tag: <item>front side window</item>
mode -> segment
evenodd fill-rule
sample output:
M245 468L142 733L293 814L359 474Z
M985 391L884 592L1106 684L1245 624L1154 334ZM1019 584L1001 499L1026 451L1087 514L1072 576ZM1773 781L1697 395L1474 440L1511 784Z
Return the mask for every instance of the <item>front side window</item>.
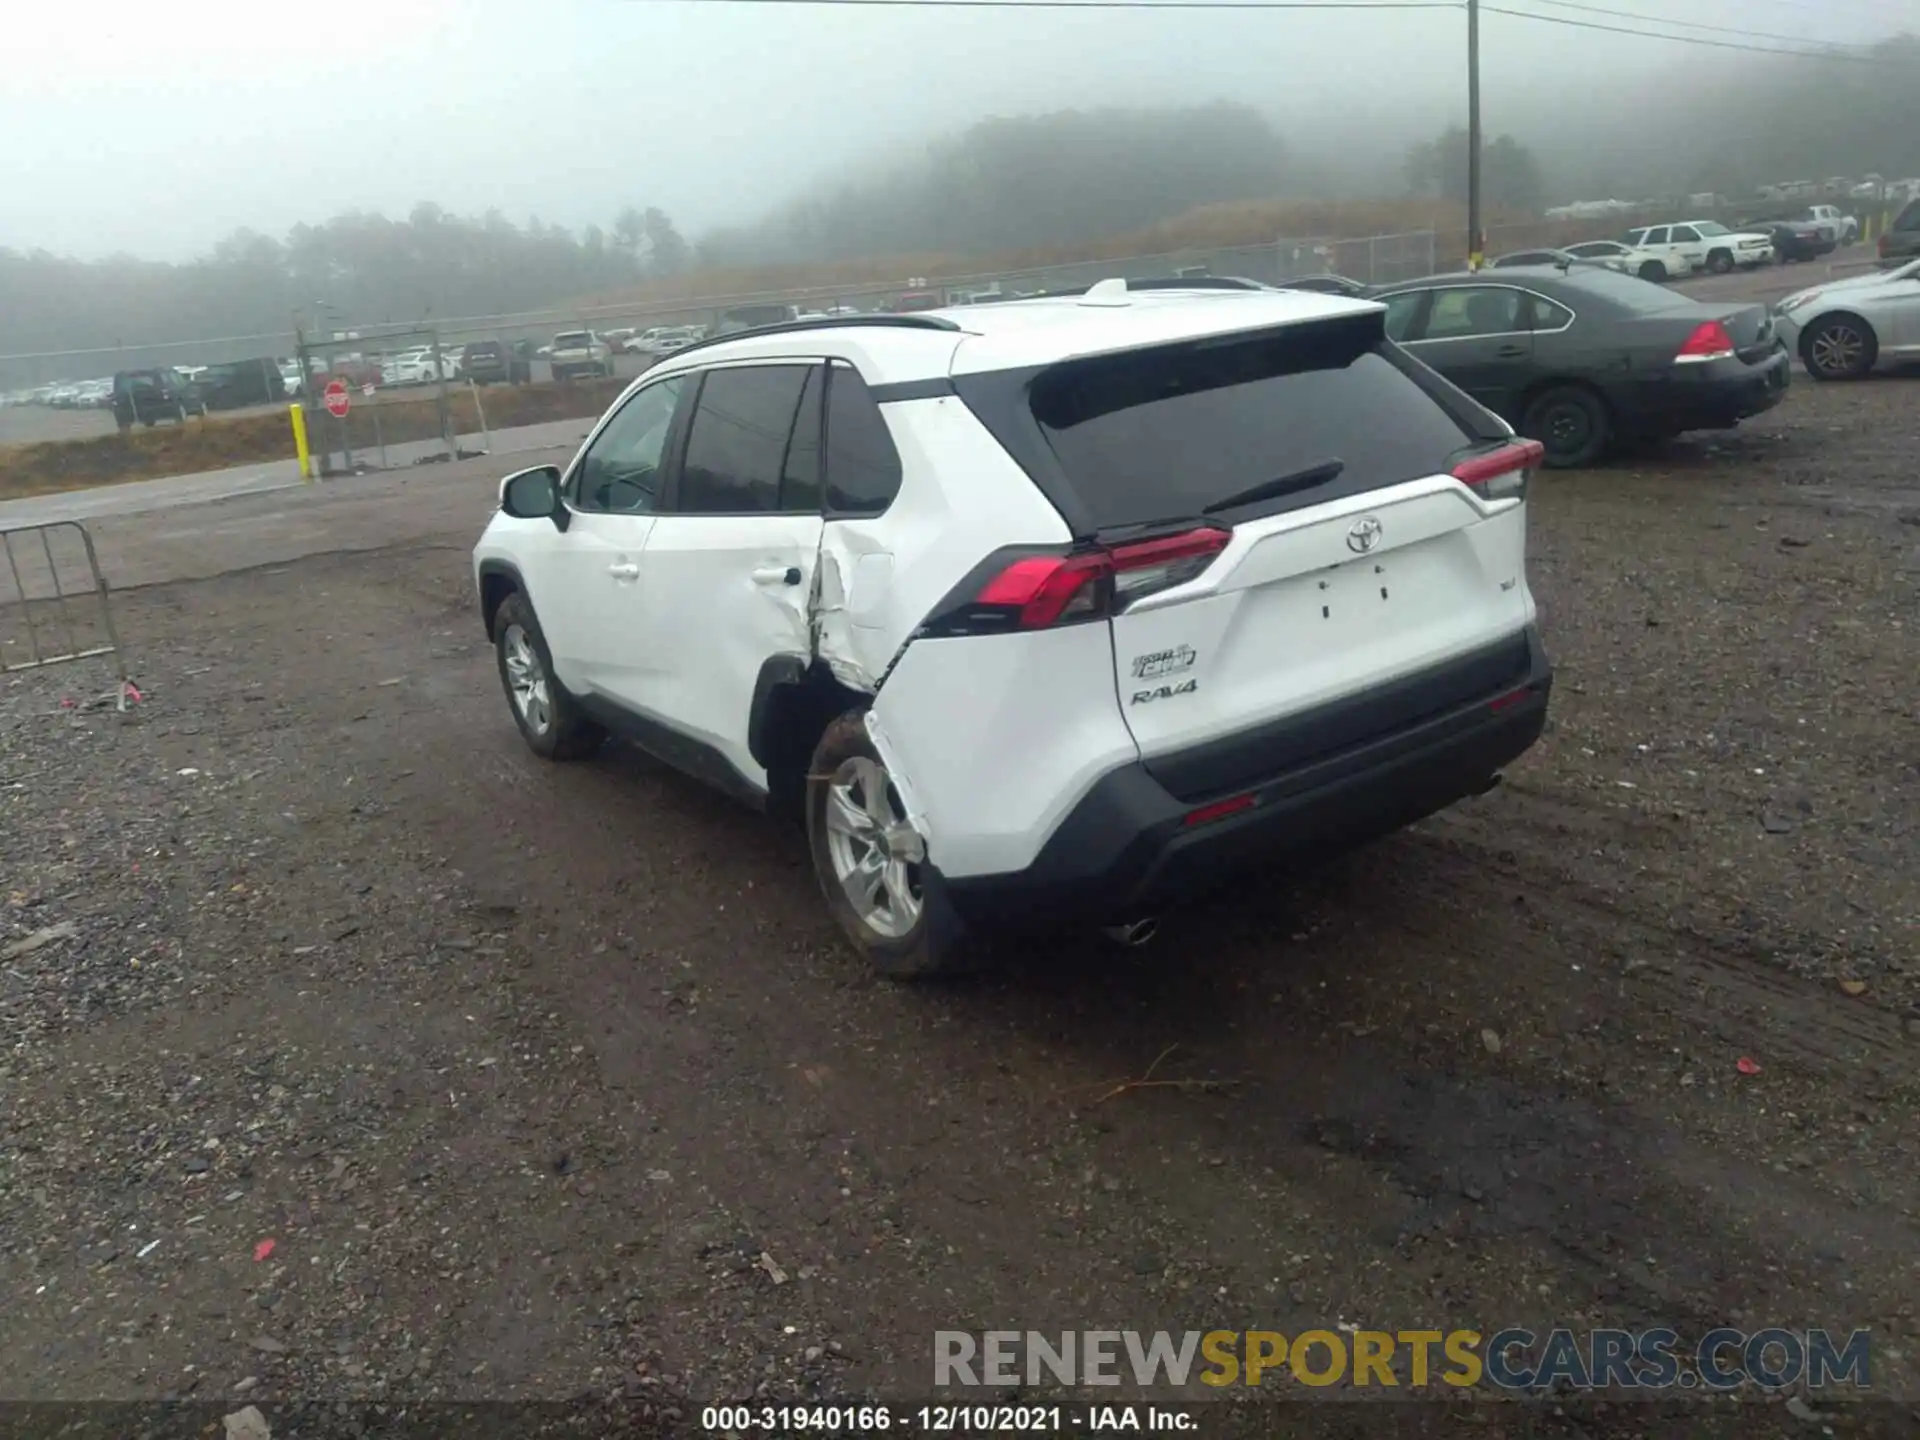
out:
M573 503L577 509L592 512L635 514L653 513L659 507L663 466L669 433L686 380L677 376L647 387L631 398L594 440L575 471Z
M1421 339L1442 340L1496 335L1526 329L1522 312L1525 297L1521 291L1505 286L1462 286L1437 292Z
M675 510L683 514L775 513L780 509L781 482L796 419L811 367L799 364L732 367L708 371L702 383L680 472Z

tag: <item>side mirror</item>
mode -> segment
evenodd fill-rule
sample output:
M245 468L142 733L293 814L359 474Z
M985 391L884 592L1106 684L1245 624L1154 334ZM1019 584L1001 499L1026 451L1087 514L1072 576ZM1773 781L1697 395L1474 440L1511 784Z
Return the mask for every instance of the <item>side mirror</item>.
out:
M566 512L561 501L561 472L557 466L545 465L517 472L502 481L500 493L500 510L510 517L524 519L550 519L561 529L565 528Z

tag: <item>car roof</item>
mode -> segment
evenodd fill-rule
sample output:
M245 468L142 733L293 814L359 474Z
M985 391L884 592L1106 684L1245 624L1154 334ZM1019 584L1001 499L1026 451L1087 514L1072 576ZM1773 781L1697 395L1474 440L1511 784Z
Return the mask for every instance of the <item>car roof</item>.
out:
M647 379L713 364L746 360L812 357L847 359L873 384L884 385L981 372L1024 369L1104 354L1381 311L1373 300L1314 292L1277 289L1124 289L1124 282L1102 282L1085 294L1017 300L896 315L835 317L746 331L694 345L647 373Z

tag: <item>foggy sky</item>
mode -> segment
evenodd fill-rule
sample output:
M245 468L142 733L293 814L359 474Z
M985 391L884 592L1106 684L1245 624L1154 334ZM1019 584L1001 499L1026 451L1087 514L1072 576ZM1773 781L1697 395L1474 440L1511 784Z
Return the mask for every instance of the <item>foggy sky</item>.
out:
M1364 117L1394 147L1464 115L1464 16L1458 11L1152 13L842 8L684 0L319 0L197 0L156 8L151 0L0 0L0 245L96 257L121 250L151 259L185 260L242 225L273 235L354 207L402 216L421 199L467 215L497 207L514 223L606 224L626 204L662 206L686 233L752 219L804 189L987 116L1090 106L1242 100L1273 114L1295 152L1334 166ZM1729 53L1490 16L1482 20L1486 128L1518 131L1578 104L1604 125L1607 88L1728 64ZM1919 0L1597 0L1605 8L1836 42L1871 40L1920 21ZM1488 0L1508 7L1589 20L1539 0Z

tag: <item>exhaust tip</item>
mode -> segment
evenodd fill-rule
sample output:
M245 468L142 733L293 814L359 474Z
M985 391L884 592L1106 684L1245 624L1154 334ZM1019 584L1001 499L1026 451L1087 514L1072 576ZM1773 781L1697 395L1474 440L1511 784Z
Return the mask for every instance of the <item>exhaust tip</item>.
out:
M1120 924L1104 927L1102 932L1107 938L1120 945L1131 948L1148 944L1157 934L1158 922L1156 918L1148 917Z

